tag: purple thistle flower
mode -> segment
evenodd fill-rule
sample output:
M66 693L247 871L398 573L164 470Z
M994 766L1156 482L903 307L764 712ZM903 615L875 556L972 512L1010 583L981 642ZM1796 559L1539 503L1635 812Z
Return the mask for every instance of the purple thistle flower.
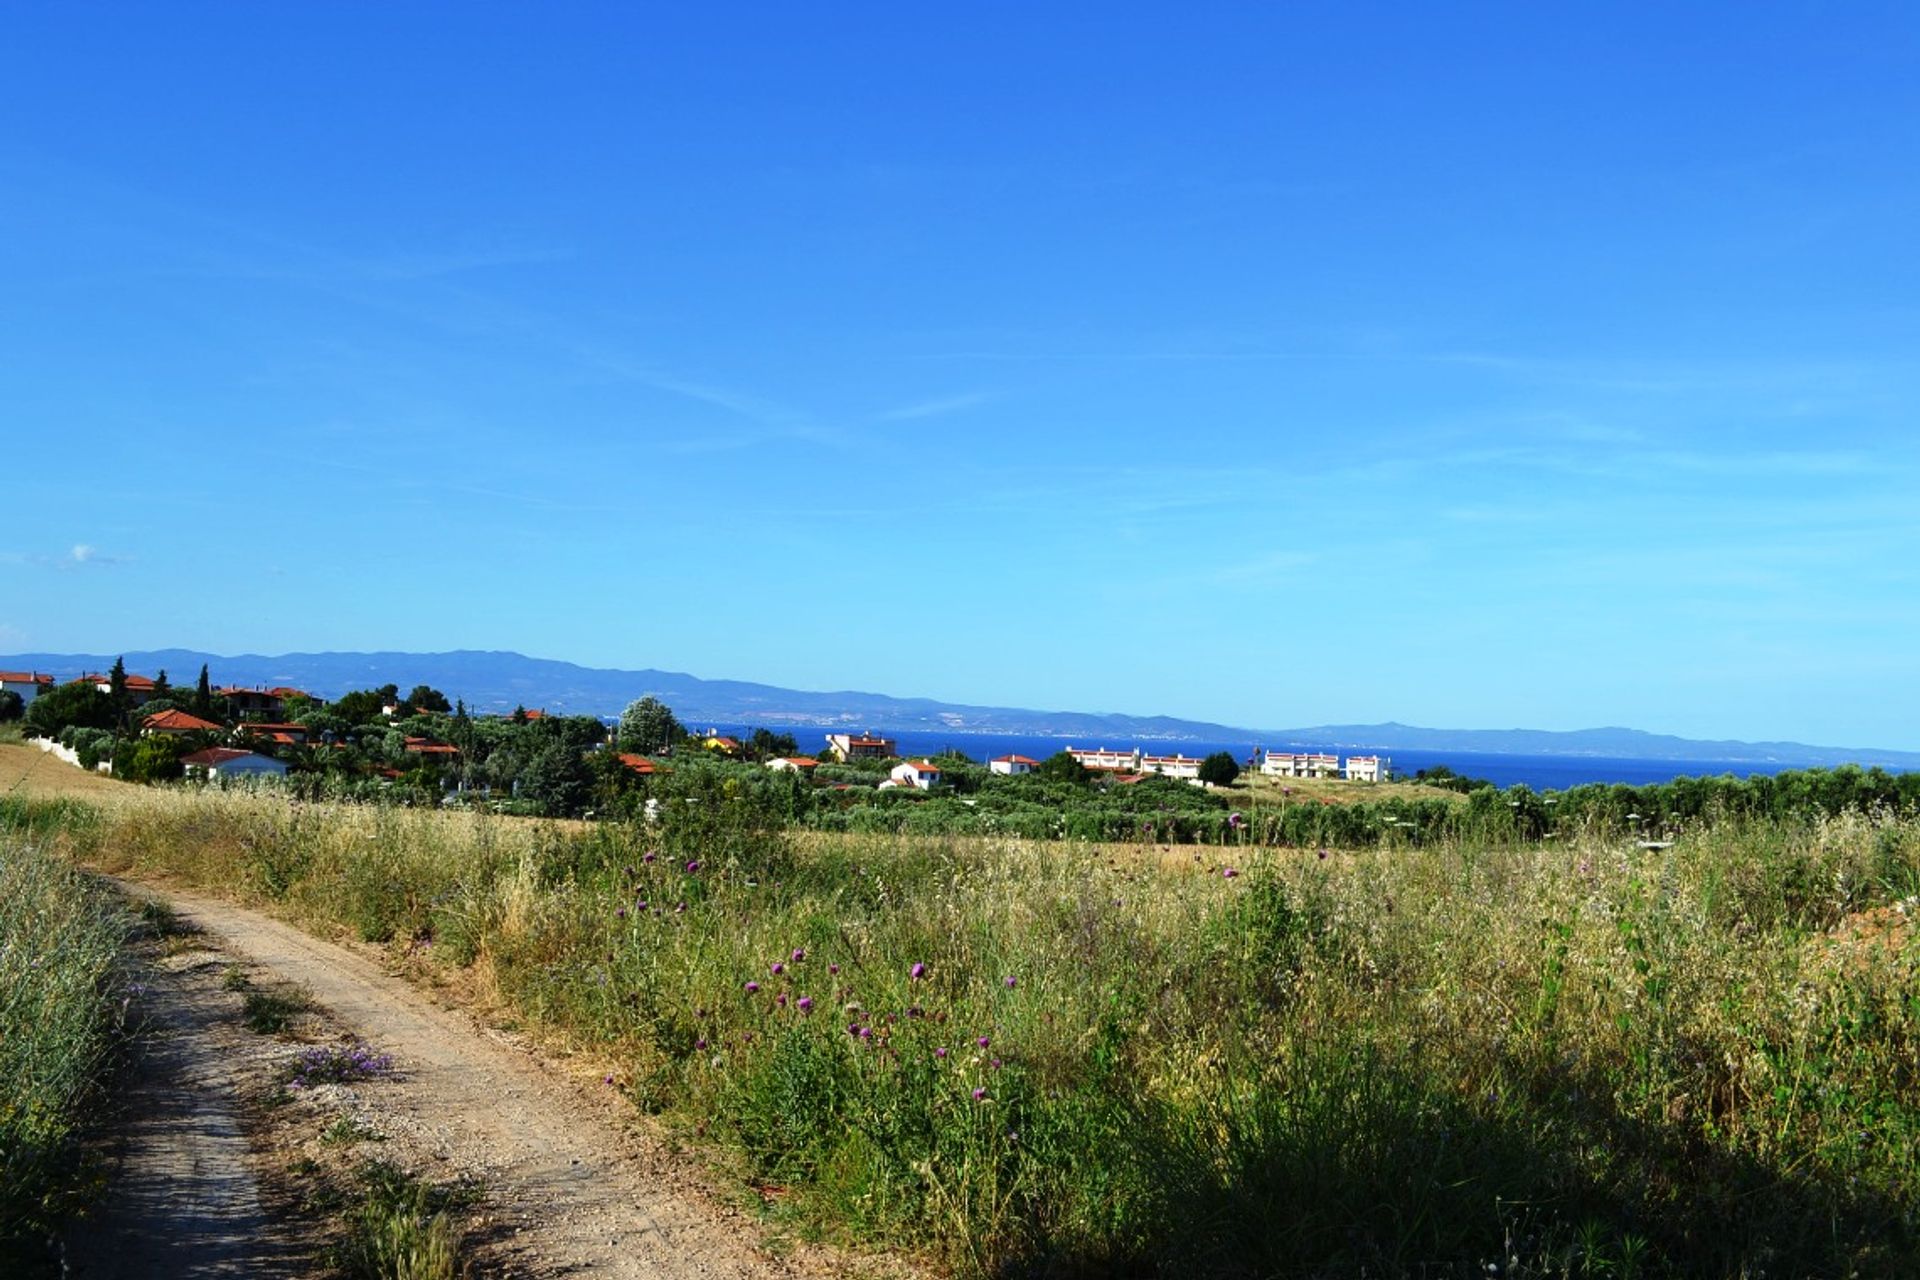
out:
M617 918L624 920L628 915L626 908L622 907L616 910L616 914Z
M828 967L830 975L838 975L840 971L840 966L836 963L830 963Z
M987 1097L987 1090L983 1087L977 1087L972 1090L972 1097L977 1102L985 1101Z
M776 997L777 1006L784 1007L788 1004L788 997L785 992L781 992Z
M645 912L649 910L649 903L643 899L636 902L636 910L640 912Z
M858 1022L849 1023L847 1028L848 1032L851 1037L858 1038L860 1033L861 1028Z
M654 852L649 852L643 856L643 862L649 864L655 862L657 856Z
M795 963L801 962L805 959L806 955L804 948L795 948L791 954L791 961Z
M1001 1059L996 1057L990 1060L990 1069L997 1070L1001 1068L1002 1064Z
M859 1031L859 1036L864 1040L871 1040L872 1036L872 1030L870 1026L863 1025Z
M709 1042L704 1036L696 1039L695 1047L697 1051L705 1051L709 1046Z
M1004 985L1009 989L1017 987L1017 981L1016 977L1009 975L1004 980Z
M675 910L676 914L684 913L687 909L687 905L683 900L676 905Z
M796 1004L800 1011L804 1013L809 1013L813 1005L812 997L802 996L797 1000Z
M948 1055L948 1050L944 1046L940 1047L936 1047L934 1051L934 1055L936 1059L945 1059Z
M1239 873L1237 869L1231 866L1223 868L1223 877L1229 879L1237 877Z
M1318 850L1318 860L1326 860L1329 856L1328 851L1324 846Z
M989 1047L990 1043L990 1037L983 1035L976 1040L977 1045L983 1050Z
M760 989L760 984L756 981L749 980L745 984L745 991L749 994L757 993Z
M924 977L926 970L925 964L916 962L911 966L910 973L910 979L914 980L918 980Z
M614 1084L615 1080L613 1074L609 1074L604 1077L604 1083L610 1086Z
M777 976L781 974L785 971L785 967L783 963L777 961L770 964L770 973Z
M688 861L686 865L686 869L688 873L697 873L702 865L698 859Z

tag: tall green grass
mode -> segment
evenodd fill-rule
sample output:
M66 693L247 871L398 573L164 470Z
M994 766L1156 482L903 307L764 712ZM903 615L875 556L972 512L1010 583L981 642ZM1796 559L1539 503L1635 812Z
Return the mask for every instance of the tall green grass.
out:
M1900 1275L1920 1239L1920 948L1911 921L1920 884L1920 826L1885 814L1701 824L1664 851L1593 835L1566 846L1465 843L1350 853L1099 846L887 836L806 837L726 823L724 801L659 828L582 827L208 795L161 797L70 830L100 857L198 879L479 975L520 1013L622 1063L614 1081L642 1108L719 1148L805 1228L928 1251L964 1274L1375 1275Z
M23 1268L44 1264L48 1240L84 1189L77 1142L104 1081L124 1003L117 979L128 920L123 911L67 864L15 832L0 830L0 1264Z

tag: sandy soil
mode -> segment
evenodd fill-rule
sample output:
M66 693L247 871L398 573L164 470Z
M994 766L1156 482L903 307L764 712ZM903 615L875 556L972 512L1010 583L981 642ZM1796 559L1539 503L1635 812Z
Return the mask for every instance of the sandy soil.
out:
M292 1246L261 1211L261 1182L275 1180L270 1166L311 1165L325 1123L345 1117L367 1137L365 1155L387 1160L430 1182L477 1184L485 1197L466 1222L474 1276L791 1277L909 1274L909 1267L804 1246L769 1253L756 1220L711 1198L699 1173L631 1128L631 1110L611 1091L574 1081L514 1040L386 973L370 958L240 907L169 889L160 893L198 940L149 995L160 1034L145 1074L153 1101L135 1107L123 1157L124 1209L74 1246L75 1276L283 1274ZM396 1060L392 1078L318 1090L282 1107L246 1138L234 1098L257 1095L299 1046L250 1034L236 1024L240 995L223 988L219 977L233 960L245 961L255 984L296 984L311 993L323 1021L306 1038L359 1038ZM128 883L129 894L155 895Z

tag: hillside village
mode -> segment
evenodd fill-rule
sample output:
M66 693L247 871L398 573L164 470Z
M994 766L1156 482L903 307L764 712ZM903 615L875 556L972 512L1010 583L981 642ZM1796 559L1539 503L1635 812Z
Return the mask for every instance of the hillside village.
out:
M165 671L147 674L114 669L59 676L41 671L0 671L0 719L17 717L33 742L75 765L135 783L276 784L315 798L360 799L553 817L653 815L662 803L721 790L807 826L852 830L934 829L1137 836L1142 830L1228 830L1231 800L1223 789L1249 768L1274 777L1326 778L1341 772L1337 758L1262 752L1243 764L1223 752L1207 757L1071 747L1044 761L1013 753L981 762L956 752L902 759L897 740L877 733L829 732L815 754L803 754L793 734L756 728L744 734L690 731L657 699L640 698L614 723L523 708L508 715L477 716L429 685L356 690L329 700L297 687L220 685L204 667L190 685L175 685ZM1379 761L1357 757L1346 762L1345 777L1379 778Z

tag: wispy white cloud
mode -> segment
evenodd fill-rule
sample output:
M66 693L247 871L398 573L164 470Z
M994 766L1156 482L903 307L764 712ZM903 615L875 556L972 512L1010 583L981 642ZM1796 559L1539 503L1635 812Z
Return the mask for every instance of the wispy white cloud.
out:
M105 552L90 543L76 543L63 553L54 554L12 551L0 553L0 563L35 566L67 571L113 567L128 563L130 558Z
M993 397L983 392L974 392L922 401L887 410L874 415L877 421L912 421L942 416L963 411L989 401Z

